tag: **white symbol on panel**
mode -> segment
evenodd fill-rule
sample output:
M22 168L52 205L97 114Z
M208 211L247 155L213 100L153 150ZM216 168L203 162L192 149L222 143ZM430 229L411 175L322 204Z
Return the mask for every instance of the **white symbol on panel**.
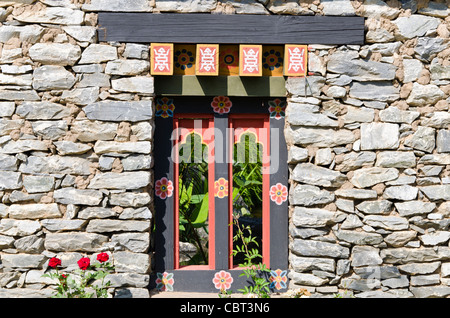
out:
M259 52L260 51L251 49L249 50L244 50L244 71L248 71L248 72L252 73L259 70L259 63L258 56Z
M290 63L288 71L289 69L289 72L292 68L295 72L298 72L301 68L302 72L304 69L303 64L304 54L304 50L301 50L297 47L292 50L290 48L288 49L290 54L289 57L289 61Z
M154 61L154 70L159 69L157 70L162 71L170 69L169 66L169 59L170 47L166 50L162 47L157 50L158 49L154 49L155 56Z
M205 50L200 49L201 53L201 57L200 64L201 65L200 70L204 70L208 72L212 70L215 71L216 67L215 63L215 59L216 49L212 50L209 48L203 49Z

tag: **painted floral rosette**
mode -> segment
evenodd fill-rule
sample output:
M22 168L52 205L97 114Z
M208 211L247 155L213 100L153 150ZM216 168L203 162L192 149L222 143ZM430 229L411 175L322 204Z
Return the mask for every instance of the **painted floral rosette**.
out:
M230 112L232 105L232 103L228 97L224 96L216 96L218 97L214 97L213 102L212 100L211 106L213 109L213 111L219 114L225 114Z

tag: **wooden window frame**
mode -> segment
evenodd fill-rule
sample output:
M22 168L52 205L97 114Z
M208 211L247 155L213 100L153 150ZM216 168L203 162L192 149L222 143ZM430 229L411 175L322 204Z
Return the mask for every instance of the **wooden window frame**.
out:
M262 255L263 257L262 262L270 269L270 203L269 199L270 177L270 161L267 154L270 150L270 125L269 116L266 114L255 114L247 113L245 114L230 114L228 117L228 124L230 136L229 137L230 145L234 143L234 134L235 130L233 124L233 119L250 119L255 118L264 120L263 128L265 129L267 143L263 146L268 148L263 150L263 156L262 160L263 164L263 199L262 203L263 207L262 220ZM230 150L228 164L228 180L233 180L233 173L232 152ZM229 204L228 215L230 222L232 221L233 205L233 197L229 195ZM233 257L230 255L229 262L229 269L235 269L238 267L233 265ZM229 182L229 193L233 193L233 182ZM229 238L233 238L233 231L232 227L229 227ZM229 250L233 250L233 243L232 239L229 239Z
M284 136L284 117L276 118L269 115L268 102L278 98L270 97L266 98L258 97L229 97L233 104L229 114L215 114L210 104L214 97L210 96L204 97L179 96L168 99L173 100L175 107L174 116L169 118L155 117L155 147L154 151L155 163L155 181L163 177L174 181L177 175L176 168L171 159L172 143L169 139L175 127L173 123L178 118L184 117L195 118L209 118L215 128L224 132L224 137L234 118L267 118L264 128L269 128L267 139L269 154L276 153L279 157L279 166L276 172L271 174L263 174L263 191L265 198L262 205L266 206L263 234L263 262L269 267L274 270L280 269L284 271L288 271L288 200L280 205L269 199L269 187L280 182L288 187L287 148ZM227 213L216 213L213 220L214 224L213 233L216 242L213 247L214 255L209 257L209 264L205 265L181 267L176 267L176 245L174 224L177 224L175 213L175 198L178 194L174 193L170 200L162 200L156 196L154 202L155 207L154 258L155 269L150 278L150 288L155 288L157 279L164 273L170 273L174 278L174 291L189 291L218 292L212 282L214 275L223 270L228 272L234 279L232 290L236 290L248 285L247 278L239 276L243 269L233 268L231 258L232 242L230 230L230 207L231 203L229 199L218 202L218 198L214 199L214 210L220 209L228 211ZM222 177L230 180L230 161L225 158L214 163L214 181ZM225 143L227 150L223 152L223 156L230 156L231 136L227 136ZM279 134L269 134L274 128ZM210 166L208 174L212 174ZM217 207L220 203L224 207ZM283 97L278 99L286 101Z
M174 142L174 146L176 159L174 166L174 225L174 263L173 267L176 271L178 269L191 270L214 269L215 259L215 246L214 242L215 230L215 213L209 213L209 252L208 265L200 265L180 266L179 235L179 215L178 211L179 205L179 166L176 162L178 162L179 144ZM214 128L213 116L210 114L188 114L178 113L174 115L173 128L177 133L179 126L179 120L193 117L196 119L208 120L208 128ZM213 197L214 188L212 180L214 180L214 162L208 162L208 179L209 211L215 211L214 204L214 195ZM178 141L180 136L176 134L176 140Z

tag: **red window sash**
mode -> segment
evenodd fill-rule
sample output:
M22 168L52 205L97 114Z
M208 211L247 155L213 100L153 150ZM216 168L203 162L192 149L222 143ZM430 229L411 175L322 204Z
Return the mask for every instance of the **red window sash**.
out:
M208 255L208 265L180 266L179 233L179 166L177 163L179 159L179 148L180 142L184 136L179 135L179 128L187 128L190 134L194 130L193 123L194 119L202 120L202 127L201 136L204 137L206 129L213 129L214 125L213 116L205 114L175 114L173 122L173 127L176 134L174 143L175 151L174 176L175 194L174 203L174 225L175 229L174 234L174 269L192 270L201 269L214 269L215 259L215 232L214 199L214 160L212 160L214 155L214 140L207 140L208 150L209 150L208 163L208 204L209 208L208 221L209 236ZM192 119L192 127L181 127L180 121L186 118L187 119ZM207 119L207 126L205 129L203 122Z
M233 119L245 119L248 123L252 122L252 119L264 119L263 125L262 127L251 127L254 128L264 128L265 136L258 136L259 140L267 141L263 145L263 190L263 198L262 203L263 207L262 216L262 251L263 263L268 267L270 267L270 200L269 196L270 182L270 124L269 117L265 114L229 114L229 128L230 133L229 137L230 145L230 150L234 149L235 138L234 134L236 126L234 123ZM229 252L230 250L229 265L229 269L236 269L239 267L234 266L232 253L233 247L233 229L231 225L229 228ZM229 193L233 194L233 169L232 165L233 157L233 152L229 151ZM233 199L231 194L229 197L229 219L231 224L233 209ZM252 125L255 126L261 126L259 125ZM251 124L246 126L252 126Z
M230 251L229 264L229 269L239 269L233 265L233 259L232 255L233 245L233 227L231 226L233 209L233 169L232 164L233 160L234 130L237 126L233 124L233 119L244 119L249 123L254 119L264 119L263 124L253 128L264 128L265 136L258 136L258 140L264 140L263 147L263 199L262 203L263 207L262 216L262 249L263 263L270 268L270 199L269 195L270 183L270 124L269 117L265 114L229 114L229 150L228 172L229 188L229 207L228 216L229 220L228 235L229 253ZM208 141L209 155L208 172L209 218L209 238L208 265L202 265L180 266L179 233L179 167L177 163L179 158L179 144L183 136L179 135L180 121L187 119L199 119L208 121L207 128L214 129L214 119L213 115L203 114L174 114L173 127L177 134L173 143L175 153L174 176L174 269L192 270L215 269L215 232L214 179L215 160L213 160L215 152L214 147L214 136ZM201 135L204 136L205 129L203 124ZM193 131L193 127L188 129L189 133Z

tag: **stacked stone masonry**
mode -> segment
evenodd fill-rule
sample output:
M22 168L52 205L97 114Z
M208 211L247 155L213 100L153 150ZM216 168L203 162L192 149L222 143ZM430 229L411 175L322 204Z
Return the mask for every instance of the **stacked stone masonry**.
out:
M98 11L176 13L328 15L364 16L366 26L365 45L329 46L310 43L309 68L314 76L287 79L288 102L285 133L288 144L290 175L289 271L290 289L307 288L317 297L332 297L336 293L349 290L357 297L450 297L450 9L447 1L382 0L261 0L255 1L177 0L0 0L0 297L50 297L56 283L42 276L52 256L60 257L65 270L72 271L81 255L94 259L99 252L107 252L114 261L115 273L111 275L110 297L148 297L149 278L152 269L153 181L154 79L149 74L149 45L133 43L100 43L96 38Z

